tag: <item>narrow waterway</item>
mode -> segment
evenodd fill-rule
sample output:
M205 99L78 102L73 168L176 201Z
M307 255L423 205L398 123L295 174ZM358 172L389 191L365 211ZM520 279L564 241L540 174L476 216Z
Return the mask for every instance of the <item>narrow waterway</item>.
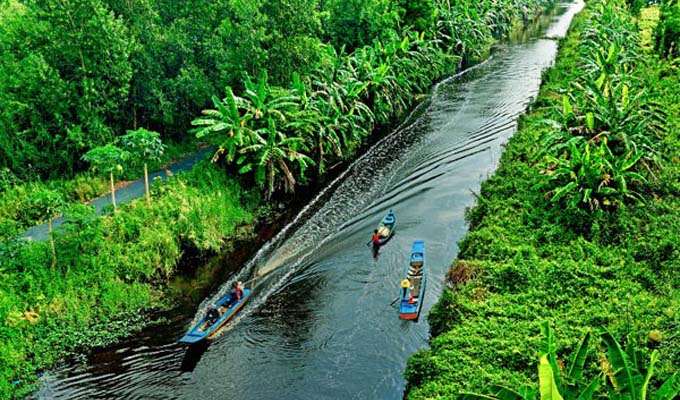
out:
M216 399L245 397L259 399L401 399L405 384L403 373L408 355L427 347L428 327L425 317L416 323L401 321L390 303L396 298L412 241L425 239L429 279L424 300L423 315L433 306L442 290L444 274L457 253L457 243L467 232L463 211L473 204L481 182L494 172L504 144L515 131L517 119L538 91L542 71L554 61L558 38L564 35L574 13L582 8L582 1L560 5L544 26L525 40L496 47L490 60L435 86L430 101L422 104L407 122L379 142L313 200L290 225L262 248L252 260L226 282L220 291L226 290L231 281L258 278L253 282L254 296L239 315L206 346L189 349L175 342L191 324L191 317L179 316L173 321L110 348L96 352L80 363L70 362L43 375L34 398L79 399ZM375 226L390 207L397 213L396 235L374 259L367 243Z

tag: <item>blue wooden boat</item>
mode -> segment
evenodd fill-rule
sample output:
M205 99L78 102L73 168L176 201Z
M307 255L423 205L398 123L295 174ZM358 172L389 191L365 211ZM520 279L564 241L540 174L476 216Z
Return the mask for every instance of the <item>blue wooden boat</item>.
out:
M396 216L393 210L391 208L388 213L384 216L379 224L376 228L380 237L380 244L381 246L391 239L393 235L396 222Z
M211 325L206 314L178 341L182 343L194 344L199 342L208 337L212 336L217 330L234 316L243 306L247 301L252 293L251 289L243 289L243 295L240 301L236 303L230 308L225 308L233 294L231 292L219 299L214 305L215 308L220 311L220 317L213 323Z
M405 270L404 277L401 284L399 315L401 319L408 320L417 320L421 311L426 285L425 249L423 240L415 240L412 247L410 254L409 262Z

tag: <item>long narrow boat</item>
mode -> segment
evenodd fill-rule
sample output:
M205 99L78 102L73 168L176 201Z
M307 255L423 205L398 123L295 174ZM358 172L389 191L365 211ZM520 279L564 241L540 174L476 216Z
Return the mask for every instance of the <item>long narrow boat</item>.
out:
M423 240L416 240L413 244L408 265L405 270L404 278L401 283L400 303L399 314L400 318L406 320L417 320L421 311L426 285L425 249Z
M252 292L250 289L243 289L243 295L241 299L230 308L225 308L232 296L231 292L219 299L213 306L220 312L220 316L217 321L211 324L209 323L207 315L205 315L178 341L182 343L194 344L199 342L208 337L212 336L217 330L234 316L243 306L249 298Z
M380 244L381 246L387 242L388 240L392 238L394 232L394 228L396 224L396 216L393 210L391 208L388 213L383 217L381 221L377 227L378 234L380 235Z

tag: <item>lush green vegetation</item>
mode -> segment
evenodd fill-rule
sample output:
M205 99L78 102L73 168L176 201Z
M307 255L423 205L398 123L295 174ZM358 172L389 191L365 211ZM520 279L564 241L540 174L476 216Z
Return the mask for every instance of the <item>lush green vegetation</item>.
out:
M193 121L197 137L209 140L218 147L214 160L224 155L227 163L262 187L269 198L277 189L292 193L296 185L323 173L327 165L352 157L364 140L375 128L388 126L401 118L419 95L426 92L435 80L463 65L483 58L492 42L507 35L518 22L527 22L537 10L547 5L548 1L536 0L526 1L519 9L513 1L454 2L433 3L424 0L413 2L380 2L379 6L361 3L357 21L383 13L365 26L357 26L344 19L350 7L329 2L330 12L340 13L340 19L328 25L331 32L350 30L349 41L340 42L340 50L330 44L320 45L316 60L308 74L293 74L289 85L277 86L270 84L267 73L261 73L255 83L248 74L243 83L243 95L239 97L229 85L224 98L212 97L214 109L203 110L204 116ZM410 18L410 25L398 30L403 13ZM372 43L365 40L372 35Z
M659 22L655 31L655 47L662 57L675 58L680 57L680 3L676 0L665 0L661 2L661 14Z
M649 28L649 9L642 9L638 25L614 2L593 1L575 21L567 38L561 42L557 64L545 73L545 82L530 114L522 119L519 132L509 141L496 174L483 184L477 206L467 212L471 230L460 244L460 252L448 275L449 285L428 317L432 335L429 349L413 354L407 365L408 399L477 397L463 392L476 392L491 398L563 398L602 396L610 398L674 398L680 388L680 336L680 277L677 245L680 222L680 136L680 86L674 62L661 59L646 43L639 47L638 27ZM547 321L553 328L561 346L541 346L541 325ZM598 339L580 340L592 329L604 329ZM571 375L577 365L578 377Z
M0 329L0 393L20 395L31 388L23 383L12 387L11 381L33 377L37 369L49 364L66 352L106 342L139 326L145 311L158 307L168 306L172 299L161 295L162 285L175 271L177 263L187 248L209 251L223 250L232 240L250 235L256 212L252 205L259 204L258 195L245 193L237 183L209 164L192 172L176 176L166 184L152 187L153 202L148 207L143 199L124 205L117 214L107 218L95 217L90 207L78 204L66 208L64 213L72 220L54 236L57 263L53 263L53 255L48 242L24 244L17 239L5 239L0 245L2 262L0 292L0 317L4 322Z
M287 192L322 175L328 165L354 157L371 132L397 122L434 81L468 63L484 58L491 44L544 9L551 0L508 0L471 2L375 0L349 2L312 0L191 2L183 5L159 0L136 2L81 0L75 2L0 0L0 195L0 321L0 393L18 397L28 392L35 373L67 352L108 341L139 326L144 311L167 305L165 286L185 250L214 251L224 249L233 238L248 233L265 197ZM106 191L116 180L140 176L148 162L159 164L164 145L180 149L185 138L197 136L218 146L213 165L202 165L193 171L152 187L148 200L125 204L109 217L95 217L90 208L79 203ZM72 221L51 236L49 242L24 244L16 237L30 224L50 220L61 213ZM82 172L89 167L102 178ZM250 188L258 184L265 196ZM185 134L193 122L193 135Z

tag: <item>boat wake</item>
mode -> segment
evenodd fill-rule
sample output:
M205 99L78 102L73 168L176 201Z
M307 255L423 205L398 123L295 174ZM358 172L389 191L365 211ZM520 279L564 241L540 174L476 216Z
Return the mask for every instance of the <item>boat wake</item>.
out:
M213 337L222 335L278 292L289 279L307 266L311 257L342 233L351 235L361 230L367 231L367 237L386 210L416 194L407 192L399 194L393 192L393 188L403 179L398 173L401 169L409 169L407 163L412 162L414 150L427 144L423 139L428 133L428 120L425 114L432 113L430 98L414 108L405 121L388 135L377 142L328 185L298 213L296 217L273 238L262 246L238 273L226 282L212 295L203 300L191 324L195 324L203 315L208 306L214 303L228 292L233 281L241 281L254 291L253 297L243 310ZM440 86L450 84L457 79L488 66L493 56L483 62L449 77L434 86L431 98L438 95ZM403 156L405 148L412 154ZM467 153L464 157L475 154L463 149Z

